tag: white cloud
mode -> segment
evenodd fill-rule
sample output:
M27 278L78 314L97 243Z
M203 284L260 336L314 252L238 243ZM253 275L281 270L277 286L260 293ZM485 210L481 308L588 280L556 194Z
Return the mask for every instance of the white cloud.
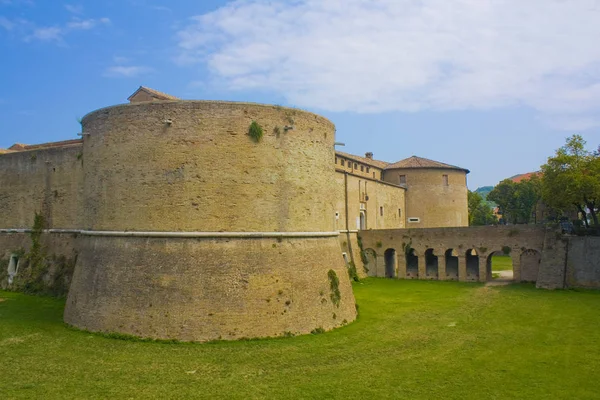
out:
M83 6L79 5L69 4L65 4L64 6L66 10L70 13L75 14L83 14Z
M43 28L38 28L33 31L29 39L36 39L42 41L58 41L62 40L63 30L58 27L47 27Z
M147 74L153 71L153 69L145 66L131 66L118 65L109 67L105 72L103 76L110 77L120 77L129 78L136 77Z
M600 121L592 115L600 113L600 48L597 44L600 33L600 3L596 0L417 0L239 0L204 15L196 16L177 36L180 51L178 63L205 63L214 75L214 83L232 90L267 90L282 95L292 104L328 110L366 112L485 109L512 106L523 106L535 109L546 122L561 121L556 127L569 126L568 120L579 121L580 126L600 126Z
M110 24L109 18L89 19L83 20L76 18L62 26L42 27L33 29L32 33L24 38L27 41L34 39L42 41L49 41L62 42L64 36L74 31L83 30L90 30L95 28L100 25L106 25Z
M0 27L8 31L10 31L14 28L16 24L5 17L1 16L0 17Z

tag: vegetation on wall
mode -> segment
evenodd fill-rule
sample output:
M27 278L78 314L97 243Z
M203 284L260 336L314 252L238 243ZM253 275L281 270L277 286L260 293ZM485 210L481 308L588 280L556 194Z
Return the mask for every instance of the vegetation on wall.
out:
M347 266L348 270L349 278L357 282L361 280L359 278L358 275L357 270L354 262L350 261Z
M252 121L252 122L249 127L248 135L252 138L253 141L258 143L262 138L264 134L262 127L255 121Z
M328 276L330 284L330 289L331 291L330 296L332 303L338 307L339 307L340 302L341 298L341 294L339 288L339 279L337 276L336 272L334 270L330 269L328 272Z

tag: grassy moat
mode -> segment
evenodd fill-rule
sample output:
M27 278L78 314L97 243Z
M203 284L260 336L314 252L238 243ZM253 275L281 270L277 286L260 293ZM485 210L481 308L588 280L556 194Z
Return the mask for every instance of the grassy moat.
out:
M599 398L598 381L600 373L600 292L536 290L531 284L493 287L453 282L412 281L368 279L353 285L360 314L357 322L328 333L290 338L199 344L168 344L114 339L70 329L62 323L63 301L0 291L0 398L86 399L90 398L149 399L181 398L274 399L331 398L354 399L422 399Z

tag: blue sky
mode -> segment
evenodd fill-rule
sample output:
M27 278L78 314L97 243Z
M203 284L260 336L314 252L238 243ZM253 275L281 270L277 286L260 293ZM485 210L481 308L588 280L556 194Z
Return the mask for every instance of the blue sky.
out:
M469 188L495 184L503 178L537 169L570 134L581 133L593 149L600 143L600 18L599 0L401 0L313 0L173 1L155 0L85 1L0 0L0 149L16 142L29 144L74 138L79 130L77 119L94 109L123 102L141 84L187 99L212 99L250 101L295 106L316 112L329 118L337 125L337 140L347 144L340 150L361 155L371 150L379 160L394 161L415 155L469 168Z

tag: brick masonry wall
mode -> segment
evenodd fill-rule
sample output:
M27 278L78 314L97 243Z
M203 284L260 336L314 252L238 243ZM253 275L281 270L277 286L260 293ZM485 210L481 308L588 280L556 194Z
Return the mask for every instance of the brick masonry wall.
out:
M569 239L566 276L566 287L592 288L600 288L600 237L572 237Z
M72 145L67 147L42 149L9 153L0 156L0 229L15 228L30 228L33 224L35 212L40 213L44 216L47 228L67 229L80 227L82 216L83 163L82 150L81 145Z
M433 254L438 257L438 265L444 265L446 251L452 249L459 258L460 280L470 280L487 281L489 273L487 261L494 252L502 252L507 248L512 258L516 281L521 280L520 273L521 254L528 250L534 250L541 254L544 247L544 239L546 235L545 227L533 225L521 225L519 226L501 226L415 229L383 230L364 231L358 232L362 239L364 249L373 251L377 254L376 265L366 266L374 276L385 276L384 252L391 248L395 253L396 271L394 277L407 278L406 271L405 251L407 247L414 249L415 255L419 257L419 279L446 279L443 273L436 276L428 276L425 263L425 252L429 249L433 249ZM466 267L466 260L467 252L473 248L479 257L479 266L478 277L468 277Z
M70 285L73 271L77 258L76 245L78 235L52 233L54 234L42 234L40 239L41 245L42 267L40 274L42 285L36 289L38 293L52 294L60 296L66 296ZM5 290L23 291L34 283L31 268L27 259L31 249L32 241L30 235L25 233L0 233L0 289ZM17 255L19 259L17 274L13 276L13 281L9 284L8 269L11 255Z
M144 337L198 341L308 333L317 328L328 330L354 320L356 315L354 300L346 269L341 258L337 238L307 239L217 239L162 239L87 237L82 239L81 253L65 311L65 322L93 331L118 332ZM332 303L328 272L331 268L338 275L341 297L339 306Z
M176 101L115 106L93 112L84 117L84 227L91 230L124 231L280 232L334 232L334 126L323 117L299 110L245 103ZM79 256L65 312L65 322L94 331L118 332L146 337L200 341L249 337L280 336L289 333L307 333L317 328L329 329L353 321L356 315L353 295L337 237L306 239L164 239L87 236L80 241ZM336 271L341 296L339 304L332 304L328 270ZM261 125L264 131L263 139L257 143L247 135L252 120Z
M279 107L239 103L188 101L123 105L99 110L83 118L84 133L85 172L84 199L86 228L98 230L199 231L334 231L333 206L336 194L331 188L334 181L334 125L326 119L311 113ZM253 142L247 134L253 119L262 126L265 135L260 143ZM285 131L287 125L294 126L293 130ZM165 123L166 118L172 120L171 126Z
M468 226L468 210L466 176L464 171L441 169L393 169L384 171L384 180L394 183L399 183L399 175L406 175L406 218L420 218L420 223L407 222L407 228L459 227ZM448 175L448 186L443 184L442 175Z

